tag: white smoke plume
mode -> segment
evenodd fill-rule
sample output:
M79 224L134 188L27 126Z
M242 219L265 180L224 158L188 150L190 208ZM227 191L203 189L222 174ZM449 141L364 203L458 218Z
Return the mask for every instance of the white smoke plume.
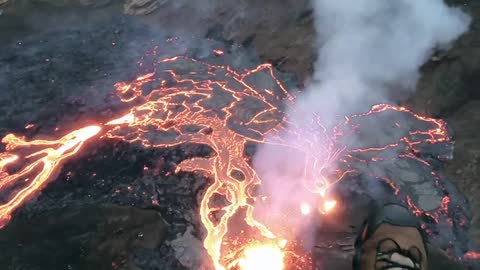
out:
M292 112L294 126L306 128L313 114L319 115L327 128L337 121L337 117L367 110L374 104L382 102L395 103L391 96L406 97L414 89L419 76L419 69L437 49L448 49L457 38L469 29L470 17L457 8L448 6L441 0L312 0L318 40L318 56L312 80L297 101L296 105L302 113ZM269 194L271 203L267 208L262 208L261 212L266 211L272 214L284 212L312 196L303 188L299 176L305 166L303 159L279 147L267 144L259 147L254 159L254 166L262 179L262 188L264 194ZM301 219L289 219L289 228L299 228L305 225L305 220ZM291 142L297 144L302 144L302 137L294 137Z
M448 7L443 0L341 0L337 1L321 0L313 0L319 50L313 78L314 82L308 88L300 105L304 109L312 110L323 114L327 111L342 113L341 107L347 107L356 110L369 106L374 102L390 101L386 85L395 84L398 89L414 89L419 75L419 68L431 55L435 49L445 49L469 28L470 18L458 8Z

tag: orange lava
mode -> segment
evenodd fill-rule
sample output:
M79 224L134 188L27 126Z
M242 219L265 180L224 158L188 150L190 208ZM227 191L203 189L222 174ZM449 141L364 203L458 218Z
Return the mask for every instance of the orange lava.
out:
M204 246L210 256L214 268L218 270L231 269L231 264L225 261L225 249L230 254L242 254L233 259L242 270L254 270L258 269L281 270L288 268L284 260L291 253L281 232L273 231L254 217L254 202L258 200L253 191L255 187L261 184L261 180L250 164L250 160L244 155L247 142L283 144L306 153L305 182L298 184L319 197L318 211L326 215L335 209L337 201L327 198L330 188L355 170L330 171L339 162L347 162L356 153L381 151L403 145L414 153L421 142L435 143L448 141L445 122L415 114L402 107L383 104L376 105L367 113L351 116L330 132L321 126L319 119L312 120L312 125L318 125L322 131L313 130L309 140L298 144L290 144L282 135L299 136L286 128L289 116L284 114L284 106L292 107L295 97L289 93L275 76L271 65L264 64L246 72L238 72L227 66L210 65L194 59L179 56L157 61L155 71L142 75L130 82L120 82L116 84L117 94L121 101L131 106L128 112L99 126L91 126L75 130L57 140L29 140L10 134L1 141L6 144L6 152L0 155L0 191L25 180L27 184L18 191L4 204L0 206L0 220L7 223L12 212L40 191L54 177L65 161L79 152L84 144L103 130L101 138L115 139L155 148L163 148L192 143L209 146L216 154L206 158L196 157L182 161L177 167L177 172L204 171L213 180L205 192L200 205L201 221L206 230ZM348 149L337 142L347 133L352 121L384 112L403 113L425 123L425 130L413 131L410 135L388 145L361 149ZM256 237L265 240L253 246L225 246L231 218L241 212L244 220ZM171 70L169 64L182 61L193 69L211 75L211 79L194 79L196 71L191 73L192 77L180 75ZM274 83L267 89L257 89L248 82L252 77L262 75L271 77ZM4 168L17 161L20 155L25 159L25 165L17 172L10 174ZM220 207L211 205L214 196L223 196L229 203ZM301 214L308 215L315 208L307 204L303 204L298 206ZM147 84L157 86L154 90L144 92L143 87ZM23 156L21 149L31 150L31 154ZM241 107L247 104L255 104L254 109ZM219 50L215 54L221 56L224 52ZM264 243L283 243L278 246ZM401 124L395 123L395 128L401 128ZM233 172L240 172L241 179ZM324 154L320 159L316 153ZM220 217L214 213L223 212Z
M464 259L471 260L480 260L480 252L478 251L470 251L466 253L465 253L463 257Z
M225 52L219 49L215 49L215 50L212 51L216 54L214 55L221 56L224 54L224 53Z
M332 212L333 212L336 207L337 203L337 201L332 199L322 199L322 202L318 205L318 210L321 214L326 215ZM306 216L311 214L312 212L312 207L310 204L306 203L301 203L300 206L300 210L301 214Z
M328 200L328 199L324 201L323 202L320 207L319 211L323 214L327 214L333 211L335 208L337 204L337 201L335 200Z
M285 255L283 251L278 247L273 245L254 245L256 246L247 247L244 252L242 257L238 260L238 264L241 270L262 270L266 269L275 270L284 270L285 268L284 259Z
M5 173L0 175L0 192L11 187L21 181L24 181L26 186L22 187L19 191L12 195L5 204L0 205L0 227L3 227L10 219L11 213L23 204L27 200L32 197L42 189L60 168L62 163L70 157L75 155L81 149L85 142L99 133L101 129L99 126L89 126L74 131L57 140L36 140L28 141L23 138L10 134L4 137L2 141L5 144L8 151L13 151L24 148L36 149L32 152L24 157L27 163L25 167L15 174L11 174ZM0 172L8 164L16 161L19 157L4 152L0 157Z

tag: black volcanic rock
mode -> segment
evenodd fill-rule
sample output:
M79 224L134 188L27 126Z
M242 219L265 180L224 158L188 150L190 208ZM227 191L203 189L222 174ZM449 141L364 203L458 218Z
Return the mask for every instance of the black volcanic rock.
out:
M3 269L29 269L33 270L54 269L134 269L134 254L143 250L155 250L161 246L166 238L168 227L156 210L145 210L129 207L107 206L98 207L92 206L78 208L70 207L50 210L34 217L16 220L3 229L0 235L0 246L2 250L0 260Z

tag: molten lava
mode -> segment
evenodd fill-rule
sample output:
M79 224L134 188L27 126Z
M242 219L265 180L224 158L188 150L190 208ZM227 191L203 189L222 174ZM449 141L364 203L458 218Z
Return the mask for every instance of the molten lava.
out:
M478 251L470 251L466 253L465 253L463 257L464 259L471 260L480 260L480 252Z
M324 214L328 214L329 212L333 211L336 205L337 205L337 201L329 199L326 199L321 205L319 211Z
M332 212L335 208L337 204L337 201L332 199L322 199L322 202L318 205L318 210L321 214L326 215ZM311 214L312 212L312 207L310 204L306 203L301 203L300 206L300 210L301 214L306 216Z
M7 203L0 205L0 227L3 227L10 219L12 212L23 204L27 200L38 193L55 175L59 170L64 161L73 156L81 149L85 142L98 134L102 129L98 126L89 126L74 131L57 140L36 140L28 141L23 138L10 134L4 137L2 142L6 144L7 151L14 151L23 148L36 149L24 157L27 163L19 172L11 175L5 172L1 175L0 182L0 192L15 185L22 181L26 183L20 190L10 197ZM0 156L0 171L4 172L5 166L18 160L18 156L11 155L5 153Z
M203 243L216 270L221 270L236 267L245 270L267 269L280 270L291 267L284 262L293 253L281 232L273 231L254 217L255 201L269 198L258 198L252 190L262 182L244 153L247 142L280 144L305 152L305 178L310 180L297 184L317 195L320 203L317 207L304 203L298 206L299 214L307 215L316 209L326 215L336 207L337 202L327 196L329 190L338 182L356 170L350 168L331 170L337 168L336 163L348 164L351 159L360 159L356 153L379 153L387 149L400 148L405 149L397 158L413 159L429 167L427 162L414 155L422 143L436 144L449 141L444 122L415 114L404 108L383 104L376 105L368 112L348 117L331 130L324 128L311 130L307 141L298 140L298 144L290 144L284 136L298 136L284 113L284 106L292 107L295 99L275 76L271 65L265 64L244 72L238 72L227 66L212 65L193 59L178 56L155 62L155 71L147 73L130 82L120 82L115 85L119 99L130 107L128 112L99 126L91 126L77 129L57 140L29 140L10 134L1 141L6 144L6 152L0 154L0 191L5 192L15 185L24 184L15 190L6 203L0 205L0 220L6 223L10 219L11 213L26 201L39 193L61 168L63 163L79 152L84 144L94 138L120 140L154 148L166 148L188 143L194 143L209 146L216 154L205 158L196 157L182 161L177 167L177 171L191 172L202 171L210 175L213 181L206 191L200 204L201 221L207 232ZM424 123L425 129L410 132L396 141L383 146L350 149L339 142L357 130L355 121L392 111ZM252 229L240 245L228 242L229 222L237 213L243 213L245 223ZM274 80L274 85L267 89L257 89L249 82L256 77L267 75ZM196 70L188 75L178 74L171 68L172 63L182 62ZM214 197L220 195L229 203L219 207L211 204ZM16 171L9 171L8 166L21 160L23 165ZM260 242L252 246L248 241L252 233ZM202 72L210 79L197 79L194 74ZM313 119L312 126L321 126L321 119ZM369 162L376 162L383 158L376 154ZM392 123L392 127L402 129L400 124ZM216 51L216 56L221 56L224 51ZM306 265L295 269L307 269ZM264 243L283 243L278 245ZM316 153L323 153L321 158ZM442 214L435 212L432 216ZM213 214L222 212L220 216ZM392 181L391 186L396 188Z
M284 259L284 254L282 250L278 247L273 245L258 245L256 246L248 247L244 252L243 257L239 259L238 264L241 270L262 270L266 269L277 270L285 270Z

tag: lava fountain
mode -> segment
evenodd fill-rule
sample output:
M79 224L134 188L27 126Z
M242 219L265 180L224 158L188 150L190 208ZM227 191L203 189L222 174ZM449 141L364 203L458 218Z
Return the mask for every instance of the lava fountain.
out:
M101 140L119 140L151 148L165 148L191 143L209 146L216 154L207 158L194 157L183 161L177 165L177 172L201 171L209 175L213 181L208 187L200 203L201 221L206 230L204 245L216 270L233 269L249 270L264 269L280 270L287 269L307 269L311 267L307 254L299 250L286 224L277 224L274 230L255 216L255 204L262 201L268 205L269 197L260 197L254 190L263 183L245 153L246 143L270 143L301 151L305 161L304 177L292 184L309 191L315 199L316 206L308 202L299 202L294 215L327 214L336 208L337 201L328 195L331 188L356 170L347 166L332 170L334 162L348 165L349 160L357 158L356 153L375 153L370 162L375 162L379 153L386 149L398 148L403 150L395 159L413 159L428 167L429 163L417 156L420 144L450 143L443 120L433 119L413 113L405 108L382 104L376 105L368 112L347 117L331 130L322 127L320 119L312 119L312 126L320 127L308 132L310 141L301 140L303 144L286 144L285 136L301 136L305 134L295 134L285 127L290 124L284 106L294 107L295 98L275 76L272 66L265 63L251 70L239 72L227 66L214 65L181 56L155 61L154 70L138 76L134 81L120 82L115 85L118 98L130 108L122 115L98 125L79 128L58 139L30 140L10 134L2 138L7 150L0 154L0 191L9 195L7 201L0 206L0 219L4 225L9 221L12 213L29 199L39 194L48 182L54 179L64 163L81 151L83 145ZM340 142L353 134L356 129L355 120L366 118L383 113L397 113L423 122L424 129L409 131L407 135L386 145L365 148L351 149ZM425 213L408 200L410 206L418 215L425 214L437 219L448 211L448 198L446 194L443 207L432 213ZM251 83L257 76L268 76L275 83L269 88L256 89ZM233 219L239 216L246 227L234 236L229 235ZM180 74L171 67L180 62L192 68L188 74ZM217 195L229 202L219 206L215 201ZM208 79L196 79L198 72L207 75ZM402 129L398 123L391 123L393 128ZM21 169L12 169L14 163ZM390 181L392 188L399 189ZM316 153L323 153L320 158Z

